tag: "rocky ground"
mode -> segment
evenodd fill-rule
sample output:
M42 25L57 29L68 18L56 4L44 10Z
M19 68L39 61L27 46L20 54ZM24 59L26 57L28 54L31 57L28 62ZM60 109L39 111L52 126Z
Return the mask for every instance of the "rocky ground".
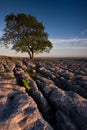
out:
M37 59L34 61L30 61L29 59L25 58L0 57L0 130L87 130L87 60L85 59Z

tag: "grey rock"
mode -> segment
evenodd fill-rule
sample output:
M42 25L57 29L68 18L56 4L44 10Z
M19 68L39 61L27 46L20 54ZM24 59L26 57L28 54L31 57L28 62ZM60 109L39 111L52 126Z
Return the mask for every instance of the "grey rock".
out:
M1 63L0 66L0 73L4 72L4 70L5 70L3 65Z
M73 124L72 118L66 115L63 111L59 110L56 112L57 125L58 123L59 125L58 124L59 129L64 130L68 130L66 129L73 130L78 130L78 129L74 123Z
M35 81L31 80L29 83L29 85L31 88L30 93L33 98L37 104L39 109L43 115L46 120L50 122L51 122L52 118L53 114L52 116L52 112L51 108L48 103L46 99L43 95L39 90Z
M56 86L55 86L53 82L52 81L52 80L45 78L41 76L39 76L38 75L37 80L38 87L45 96L47 98L52 90L56 88L58 87Z
M39 111L38 110L37 106L33 99L24 92L24 89L22 92L22 90L18 88L18 91L16 86L16 90L12 89L12 87L8 89L9 88L2 87L2 89L0 89L0 96L1 94L0 99L0 130L20 130L24 129L29 130L53 130L51 126L45 121L44 120L41 115ZM19 85L18 87L20 87Z
M75 122L75 125L76 123L78 129L82 130L84 130L82 129L87 130L87 100L83 98L77 94L73 92L67 91L69 92L65 92L58 88L56 89L55 89L50 93L49 100L54 107L55 111L56 110L60 109L61 110L68 116L72 117L73 122Z

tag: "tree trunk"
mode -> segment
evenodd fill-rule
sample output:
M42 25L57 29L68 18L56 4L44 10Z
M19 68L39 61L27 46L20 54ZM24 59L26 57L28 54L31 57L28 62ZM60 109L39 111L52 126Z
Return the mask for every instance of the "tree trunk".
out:
M31 59L34 60L34 52L32 52L32 55Z
M31 60L34 60L34 52L35 51L31 50L29 51L28 52L29 56Z
M32 59L32 57L30 51L28 51L29 58Z

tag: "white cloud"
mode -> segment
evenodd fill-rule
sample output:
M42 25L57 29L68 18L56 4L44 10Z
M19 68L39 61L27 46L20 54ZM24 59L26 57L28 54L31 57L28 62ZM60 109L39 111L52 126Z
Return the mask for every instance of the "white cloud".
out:
M51 53L42 53L35 56L41 56L39 57L45 56L50 57L54 56L52 57L58 57L56 56L61 57L74 57L72 56L79 57L87 57L87 38L75 38L71 39L49 39L53 44L54 47L53 48L50 52ZM20 54L22 53L15 53L15 52L14 50L10 50L10 47L9 49L1 48L0 51L0 55L16 56L28 56L28 54L26 53Z
M86 29L82 31L81 34L83 34L87 33L87 29Z
M81 47L79 48L83 47L87 47L87 38L75 38L71 39L50 39L50 40L53 44L54 46L65 47L63 48L67 47L71 47L69 48L74 47Z
M74 38L72 39L51 39L50 38L51 42L56 43L66 43L79 42L87 41L87 38Z
M78 50L78 49L81 50L85 50L86 49L87 51L87 47L79 46L71 46L73 47L67 46L65 49Z

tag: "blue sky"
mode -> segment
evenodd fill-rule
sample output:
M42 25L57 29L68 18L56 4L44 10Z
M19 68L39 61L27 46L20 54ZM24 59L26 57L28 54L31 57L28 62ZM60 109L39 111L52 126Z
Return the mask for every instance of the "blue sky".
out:
M1 0L0 3L0 37L3 33L3 29L5 28L5 23L4 19L7 14L14 13L25 13L30 14L34 16L45 25L45 30L49 35L49 39L53 44L54 47L53 48L49 54L44 53L42 54L37 55L40 56L47 56L66 57L87 57L87 0ZM25 56L29 56L26 54L21 54L19 53L15 54L15 52L8 49L0 48L0 55L13 55L18 56L16 55Z

